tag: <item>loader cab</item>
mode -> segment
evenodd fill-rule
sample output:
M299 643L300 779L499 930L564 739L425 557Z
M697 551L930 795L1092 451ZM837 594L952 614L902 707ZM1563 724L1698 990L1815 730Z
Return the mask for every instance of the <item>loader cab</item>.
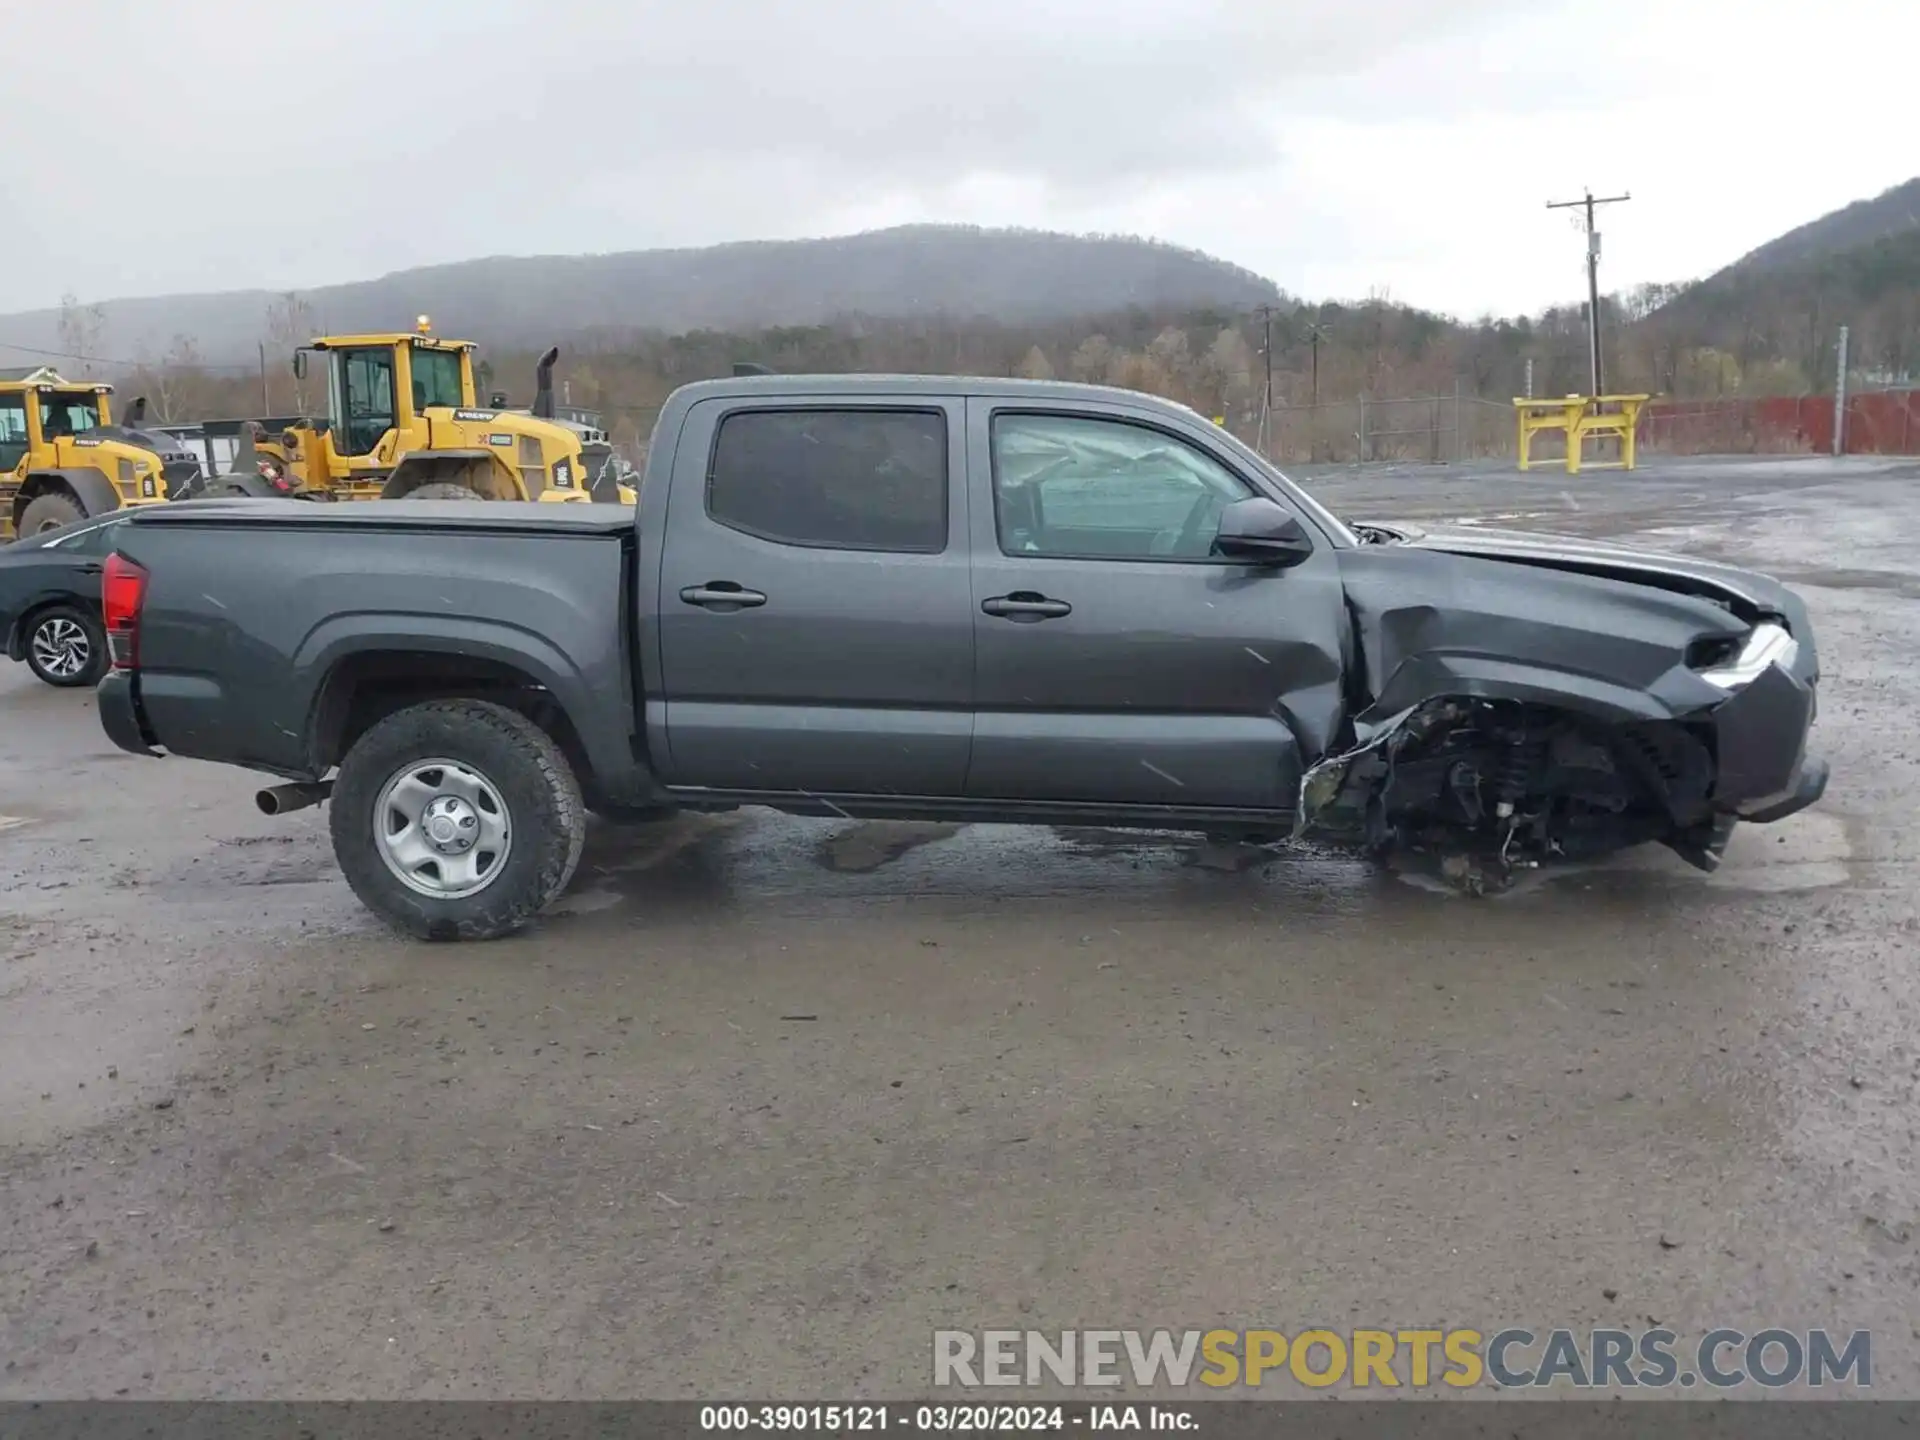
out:
M0 475L10 474L30 459L35 466L54 463L45 451L55 440L77 438L112 423L108 389L103 386L33 382L0 383Z
M295 373L307 375L310 355L322 355L328 384L328 418L336 452L357 467L388 464L399 454L431 447L426 411L436 408L472 408L474 391L470 343L440 340L427 334L392 333L321 338L295 353Z
M70 382L46 367L19 378L0 378L0 541L133 505L163 502L176 475L171 462L185 459L144 432L114 425L110 386L100 382Z

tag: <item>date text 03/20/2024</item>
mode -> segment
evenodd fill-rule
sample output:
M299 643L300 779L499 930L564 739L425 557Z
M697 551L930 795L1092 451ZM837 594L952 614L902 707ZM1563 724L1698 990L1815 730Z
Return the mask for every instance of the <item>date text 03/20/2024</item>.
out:
M704 1405L700 1412L700 1430L723 1433L847 1433L897 1431L933 1433L991 1433L1058 1432L1067 1430L1193 1432L1201 1427L1195 1407L1132 1403L1080 1405L856 1404L838 1405Z

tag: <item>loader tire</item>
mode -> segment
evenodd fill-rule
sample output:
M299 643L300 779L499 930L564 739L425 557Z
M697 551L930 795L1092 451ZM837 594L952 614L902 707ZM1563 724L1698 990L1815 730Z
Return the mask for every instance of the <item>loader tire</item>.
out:
M522 714L490 702L457 699L431 701L393 713L362 734L342 759L331 796L330 827L335 856L356 897L379 917L404 934L426 941L491 940L518 931L564 890L579 862L586 832L580 787L568 760L549 734Z
M25 537L60 528L87 518L85 510L76 499L66 493L49 493L38 496L28 503L21 514L17 532L19 536Z

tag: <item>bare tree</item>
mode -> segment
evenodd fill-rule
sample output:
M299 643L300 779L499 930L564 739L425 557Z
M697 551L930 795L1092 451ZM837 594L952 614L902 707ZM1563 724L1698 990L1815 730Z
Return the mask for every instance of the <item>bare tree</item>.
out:
M177 334L152 374L161 418L168 421L204 418L213 398L213 385L196 341L185 334Z
M1029 349L1016 368L1016 373L1019 377L1036 380L1049 380L1054 378L1054 370L1044 350L1036 344Z
M313 338L314 320L311 305L295 291L282 294L267 306L266 325L268 349L289 362L287 368L290 374L293 351ZM296 374L291 379L293 408L295 413L304 415L307 410L304 380Z
M100 356L106 323L105 309L99 304L81 305L75 293L67 292L61 297L58 330L62 350L77 361L81 377L92 378L95 373L95 362Z

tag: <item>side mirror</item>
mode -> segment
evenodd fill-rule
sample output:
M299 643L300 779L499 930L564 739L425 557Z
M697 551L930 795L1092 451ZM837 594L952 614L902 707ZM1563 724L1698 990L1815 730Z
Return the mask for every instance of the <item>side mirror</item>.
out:
M1254 497L1232 503L1223 510L1213 548L1213 553L1250 564L1281 568L1298 565L1313 553L1313 543L1296 515L1278 503L1265 497Z
M304 379L307 374L307 352L303 350L295 350L292 361L292 370L296 378Z

